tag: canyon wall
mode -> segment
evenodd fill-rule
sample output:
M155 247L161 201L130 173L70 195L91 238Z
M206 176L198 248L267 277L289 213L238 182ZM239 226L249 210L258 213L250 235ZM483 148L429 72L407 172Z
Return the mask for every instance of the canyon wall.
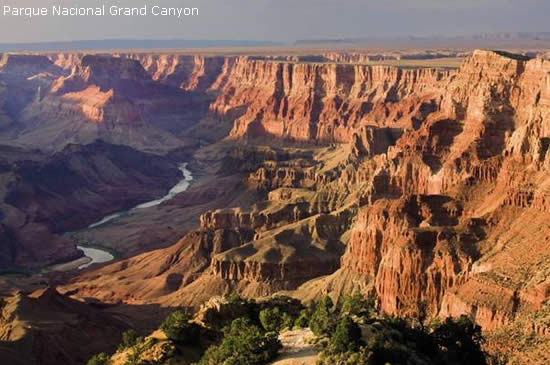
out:
M425 302L431 315L454 316L466 313L474 317L485 329L496 329L511 324L522 312L537 313L544 308L550 285L545 275L550 257L548 218L550 178L550 62L502 52L476 51L457 70L355 65L356 55L324 55L333 61L279 57L215 57L168 55L122 54L115 56L51 56L49 65L72 72L55 78L41 77L43 86L24 109L22 121L27 128L20 139L32 144L31 131L46 135L41 118L66 120L60 131L78 120L78 129L97 128L115 141L133 141L126 136L150 137L155 146L181 146L194 124L209 120L211 130L228 123L231 127L217 154L209 150L196 156L202 165L217 164L216 178L231 178L238 181L238 194L221 209L210 208L200 216L200 227L184 240L194 248L188 252L181 241L177 252L169 254L179 263L168 273L171 260L150 278L147 289L104 294L110 289L96 281L81 290L112 299L152 300L152 293L160 293L173 304L205 287L215 293L236 289L251 295L270 294L279 290L299 290L301 285L322 276L352 273L369 284L368 289L378 295L381 310L394 314L414 314ZM148 274L129 269L132 264L150 262L169 251L160 251L104 268L110 279L118 275L137 282ZM154 286L153 277L162 277L163 287ZM545 333L543 320L535 323L538 332ZM38 89L37 79L24 90ZM320 286L319 293L338 289ZM172 114L155 113L161 109L172 110ZM111 137L123 128L126 134ZM4 112L12 119L19 114Z
M210 109L221 115L240 108L246 111L235 122L230 138L283 138L295 141L312 142L348 142L355 128L365 124L411 126L422 120L426 111L434 101L431 96L441 88L451 72L428 69L407 70L393 67L326 64L310 64L256 60L239 58L230 72L216 100ZM400 101L413 97L420 94L423 98L407 108L396 106Z
M341 265L371 279L383 310L390 313L405 314L417 311L419 303L426 302L432 315L455 316L466 313L474 317L485 329L492 330L511 324L522 312L543 310L542 298L546 298L547 282L538 273L545 265L549 232L546 225L540 225L544 216L548 219L547 201L549 178L546 162L548 151L548 78L550 63L539 59L529 60L523 57L499 52L476 51L449 80L442 93L438 109L416 130L407 130L397 142L397 149L390 148L386 155L393 160L396 167L385 169L384 187L394 194L430 194L413 200L387 200L387 196L371 196L372 204L362 208ZM374 179L360 170L372 171L365 163L354 176L363 176L374 185ZM437 208L429 201L434 199L448 201ZM537 268L526 273L518 266L528 267L537 263ZM410 173L403 176L398 172L408 164Z

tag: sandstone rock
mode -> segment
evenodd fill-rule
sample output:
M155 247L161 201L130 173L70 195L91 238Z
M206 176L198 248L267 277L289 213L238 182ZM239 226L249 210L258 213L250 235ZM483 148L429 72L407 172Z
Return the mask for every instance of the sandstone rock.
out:
M236 62L211 109L222 115L231 110L246 106L245 114L236 120L231 136L236 138L249 137L280 137L300 141L349 141L354 129L366 119L376 120L383 116L386 124L393 104L414 94L429 94L439 89L448 73L434 70L406 70L390 67L376 66L303 64L271 62L239 58ZM393 117L393 121L412 124L412 118L418 111L414 108L405 115L399 112Z
M0 346L3 356L3 361L13 364L57 364L61 362L65 364L83 364L94 354L105 351L109 352L114 350L115 344L119 339L122 332L128 327L118 319L100 310L82 302L76 301L58 293L55 288L50 288L36 292L29 296L19 293L2 301L0 308L1 312L0 321L0 337L3 342ZM18 351L14 351L13 342L23 347Z

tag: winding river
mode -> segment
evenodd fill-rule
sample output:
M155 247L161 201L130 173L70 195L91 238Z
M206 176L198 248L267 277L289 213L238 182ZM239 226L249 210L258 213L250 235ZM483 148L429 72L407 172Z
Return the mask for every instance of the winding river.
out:
M193 178L192 173L187 168L188 163L182 163L178 167L182 173L183 177L167 194L159 199L143 203L129 210L107 215L100 220L88 226L89 229L97 228L122 216L128 215L133 211L151 208L171 199L179 193L186 191L189 187ZM90 258L89 262L80 265L78 268L82 269L96 263L103 263L111 261L115 258L113 255L107 251L96 248L81 246L76 246L84 252L84 256Z

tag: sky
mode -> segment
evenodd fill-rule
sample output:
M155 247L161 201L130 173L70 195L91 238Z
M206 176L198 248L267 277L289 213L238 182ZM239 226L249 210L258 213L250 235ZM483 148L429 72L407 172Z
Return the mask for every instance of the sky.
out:
M5 6L18 7L49 7L53 5L76 6L132 6L195 7L199 8L199 16L191 18L142 17L81 17L55 18L51 16L31 19L4 16L0 13L0 43L85 40L104 39L149 39L254 40L289 42L299 39L328 39L400 36L467 35L476 33L550 31L550 0L320 0L0 0L0 12Z

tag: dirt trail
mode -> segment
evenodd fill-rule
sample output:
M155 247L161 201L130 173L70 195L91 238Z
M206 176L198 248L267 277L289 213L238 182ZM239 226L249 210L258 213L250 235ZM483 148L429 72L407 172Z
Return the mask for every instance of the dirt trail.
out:
M270 364L274 365L315 365L318 355L322 349L310 343L310 340L314 338L313 333L308 329L298 329L284 332L279 337L284 348L280 351L280 355L275 361Z

